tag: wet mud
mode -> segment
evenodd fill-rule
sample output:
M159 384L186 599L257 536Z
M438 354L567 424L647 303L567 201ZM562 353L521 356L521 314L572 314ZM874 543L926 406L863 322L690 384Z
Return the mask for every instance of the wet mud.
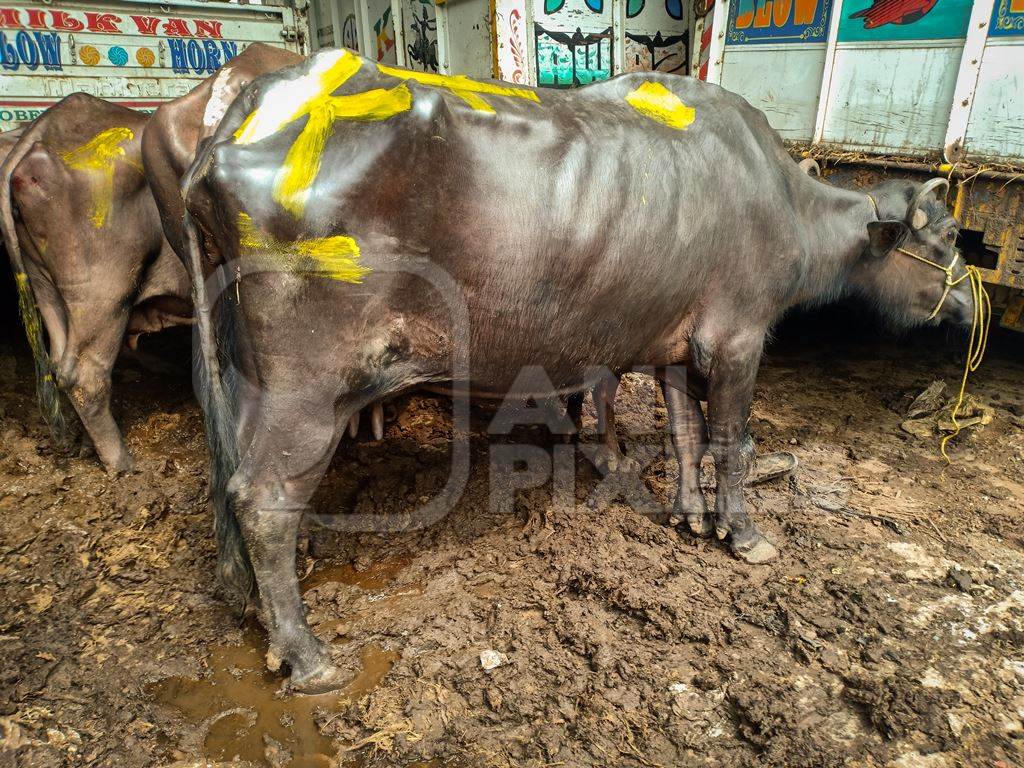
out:
M997 334L971 391L993 418L955 441L952 467L938 459L936 441L901 430L910 403L935 380L958 381L962 338L942 330L891 340L845 310L783 325L764 360L752 423L760 451L790 450L800 459L795 473L747 490L752 512L783 555L765 567L740 563L715 541L695 539L641 516L576 452L569 503L548 484L520 492L511 506L492 505L489 469L495 444L525 444L553 454L565 444L534 427L497 439L485 430L494 410L473 408L471 481L453 512L426 529L387 534L336 532L312 523L304 531L298 570L311 625L353 680L344 691L310 698L281 692L282 676L267 669L264 636L254 621L235 616L216 588L200 413L190 393L186 337L143 343L184 372L177 378L122 361L115 375L115 403L139 471L111 481L92 459L54 455L35 409L30 362L12 326L0 346L0 766L261 766L302 768L400 766L857 766L1006 768L1024 763L1024 341L1009 333ZM444 486L450 457L451 405L442 397L413 395L389 406L385 441L344 441L315 503L321 513L402 514ZM626 380L618 398L618 425L629 450L656 453L641 473L644 486L663 504L671 499L676 462L664 456L666 410L651 380L638 376ZM592 432L595 416L588 400L584 426Z

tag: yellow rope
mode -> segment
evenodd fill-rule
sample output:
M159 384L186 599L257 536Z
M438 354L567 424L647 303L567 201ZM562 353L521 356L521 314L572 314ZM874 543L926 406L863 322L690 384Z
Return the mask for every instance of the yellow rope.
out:
M948 465L951 461L946 451L947 443L959 434L961 427L956 419L964 400L967 382L970 373L977 370L983 359L987 344L991 318L991 302L983 283L980 271L972 265L966 265L967 275L970 280L974 310L966 360L957 399L951 411L951 415L954 431L943 438L940 444L940 452Z
M965 397L967 381L970 373L976 371L980 365L986 350L991 318L991 302L983 283L981 272L973 265L965 264L965 274L954 280L953 271L958 256L955 257L949 266L943 266L903 248L896 248L897 251L938 269L946 272L945 289L929 319L935 318L951 290L966 279L970 281L973 305L972 325L965 364L958 395L950 414L954 429L952 433L942 438L940 445L940 452L948 465L951 461L946 450L947 443L959 434L961 428L957 419Z

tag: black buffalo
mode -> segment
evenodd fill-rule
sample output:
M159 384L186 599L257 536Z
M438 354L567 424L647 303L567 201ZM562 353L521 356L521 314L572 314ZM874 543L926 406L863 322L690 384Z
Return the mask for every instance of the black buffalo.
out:
M725 89L687 78L655 73L630 74L574 91L539 90L386 68L343 51L328 51L302 65L259 79L240 95L184 180L193 273L211 278L197 287L201 363L208 377L204 406L212 416L213 486L221 548L220 576L248 595L254 584L273 653L291 667L291 686L309 692L337 687L342 680L305 621L294 566L297 526L353 412L418 385L439 385L486 396L542 396L583 391L595 370L623 371L637 365L685 368L708 402L706 423L697 400L674 375L661 377L681 468L676 508L696 535L716 532L745 560L761 563L777 554L746 513L742 489L753 455L746 424L766 333L787 309L856 294L868 298L896 325L924 324L947 288L941 267L955 262L956 225L929 185L891 181L863 195L811 179L789 156L762 113ZM965 323L973 311L965 281L949 291L934 319ZM707 444L715 459L718 491L713 514L707 510L697 481L699 460Z

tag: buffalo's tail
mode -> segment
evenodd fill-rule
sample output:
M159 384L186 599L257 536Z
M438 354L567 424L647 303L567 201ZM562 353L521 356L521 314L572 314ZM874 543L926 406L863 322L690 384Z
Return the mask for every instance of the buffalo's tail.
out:
M19 310L34 360L35 367L37 396L42 415L50 431L54 443L59 447L65 447L70 441L70 429L54 374L54 367L47 348L43 321L35 299L18 240L13 211L11 183L15 168L29 152L42 133L44 123L41 116L24 132L0 166L0 227L16 280Z
M210 457L210 496L214 511L214 528L218 551L218 579L231 597L237 599L243 611L251 604L255 589L254 573L235 510L236 499L228 484L240 464L236 430L237 409L235 404L237 373L231 362L236 359L234 291L222 291L219 298L210 296L204 276L202 247L197 225L188 211L188 196L194 180L206 165L209 155L201 148L195 162L182 180L182 192L186 207L183 224L184 243L188 253L187 265L192 276L197 342L192 345L196 389L203 409L206 435ZM213 302L217 300L217 311L213 313Z

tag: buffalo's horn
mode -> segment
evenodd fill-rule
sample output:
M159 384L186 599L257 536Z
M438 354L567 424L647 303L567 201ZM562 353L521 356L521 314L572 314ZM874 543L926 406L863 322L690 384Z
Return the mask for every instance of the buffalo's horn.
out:
M383 440L384 432L384 419L382 403L378 402L373 405L371 416L371 422L373 438L377 441Z
M350 418L348 424L348 434L351 439L353 439L357 436L360 422L360 411L356 411Z
M798 167L805 173L808 175L812 175L820 178L821 174L821 170L819 164L812 158L807 158L802 160L798 163Z
M949 181L945 178L933 178L924 183L912 199L908 207L906 215L906 221L915 229L921 229L927 222L927 218L917 216L916 213L920 208L922 202L931 194L940 187L944 190L942 192L943 198L949 189Z

